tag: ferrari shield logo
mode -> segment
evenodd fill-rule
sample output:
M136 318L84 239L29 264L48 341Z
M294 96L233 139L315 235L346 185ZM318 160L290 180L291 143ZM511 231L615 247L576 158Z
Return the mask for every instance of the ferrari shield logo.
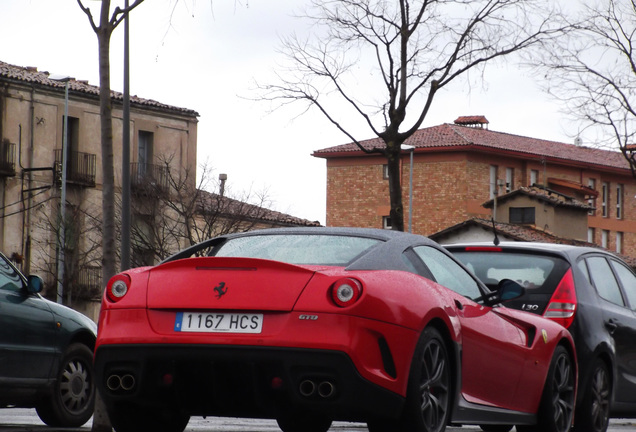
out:
M542 329L542 335L544 343L548 344L548 335L546 330L544 329Z

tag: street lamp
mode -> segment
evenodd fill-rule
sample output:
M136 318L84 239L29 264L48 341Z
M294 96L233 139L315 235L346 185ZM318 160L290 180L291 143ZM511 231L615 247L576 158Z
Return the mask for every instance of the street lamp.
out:
M66 193L67 171L68 133L68 115L69 93L69 84L72 78L68 76L48 76L52 80L65 83L65 97L63 125L62 162L61 194L60 201L59 228L57 259L57 303L63 303L64 285L63 287L65 254L64 255L65 243L65 211Z
M403 144L401 146L401 150L410 152L410 168L409 175L410 173L409 180L409 211L408 226L408 230L411 234L412 230L412 225L413 203L413 158L414 154L415 146L411 145Z
M124 19L124 67L123 117L122 140L122 210L121 271L129 269L131 265L130 251L131 235L131 192L130 169L130 111L129 68L129 1L125 0L125 5L126 13Z

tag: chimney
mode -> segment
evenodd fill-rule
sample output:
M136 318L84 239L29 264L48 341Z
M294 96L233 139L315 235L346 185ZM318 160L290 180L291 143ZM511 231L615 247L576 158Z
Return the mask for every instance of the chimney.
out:
M219 179L220 183L219 190L219 194L222 198L224 195L225 183L227 179L227 174L221 173L223 174L219 174Z
M485 116L481 115L474 116L460 116L453 122L458 125L466 126L483 129L487 129L487 126L489 123Z

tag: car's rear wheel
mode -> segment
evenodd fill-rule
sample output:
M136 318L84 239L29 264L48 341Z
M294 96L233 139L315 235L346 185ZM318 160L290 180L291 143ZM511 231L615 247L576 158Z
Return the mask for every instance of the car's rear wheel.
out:
M396 428L397 420L378 419L374 419L367 422L367 428L369 432L393 432Z
M539 408L537 425L531 426L517 426L518 432L568 432L572 425L574 410L576 381L575 368L572 356L564 346L557 346L554 353L549 369Z
M116 432L183 432L188 424L190 416L175 409L171 409L164 407L143 407L130 404L123 405L123 404L107 411L113 427Z
M610 377L606 363L600 359L596 359L593 365L591 378L586 391L580 404L577 408L575 427L575 432L605 432L609 424L610 411L611 383Z
M280 429L284 432L326 432L331 428L332 420L320 414L308 412L290 412L284 416L277 418L277 422Z
M37 414L43 422L50 426L61 427L79 427L86 423L93 414L93 410L95 394L92 351L86 346L82 344L73 344L68 347L63 357L50 397L36 405Z
M445 428L450 414L451 394L451 367L447 347L439 331L432 327L428 327L424 330L416 347L410 371L406 402L400 424L400 430L411 432L442 432Z

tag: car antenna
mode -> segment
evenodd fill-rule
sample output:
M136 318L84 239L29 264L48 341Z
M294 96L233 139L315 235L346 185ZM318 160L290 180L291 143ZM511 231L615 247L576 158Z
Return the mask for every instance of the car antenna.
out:
M492 216L491 219L493 230L494 238L493 242L495 246L498 246L500 243L500 241L497 234L497 230L495 224L494 218Z

